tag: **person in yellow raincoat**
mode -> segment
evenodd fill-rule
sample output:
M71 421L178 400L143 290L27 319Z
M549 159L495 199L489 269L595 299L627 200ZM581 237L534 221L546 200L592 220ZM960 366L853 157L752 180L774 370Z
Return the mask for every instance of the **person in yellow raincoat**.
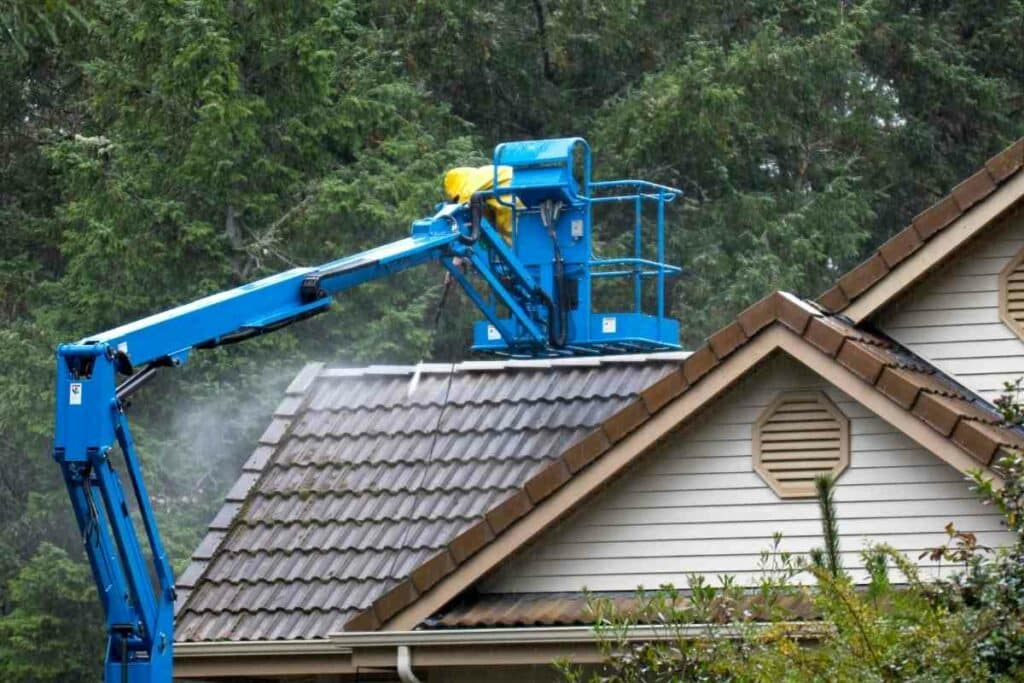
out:
M443 189L446 201L460 203L468 202L475 192L491 190L493 186L495 169L493 164L479 167L457 167L446 172L443 182ZM492 197L487 199L485 215L491 224L495 226L506 242L511 243L512 237L512 209ZM510 185L513 175L513 168L509 166L498 166L497 172L499 187ZM511 198L504 198L507 203Z

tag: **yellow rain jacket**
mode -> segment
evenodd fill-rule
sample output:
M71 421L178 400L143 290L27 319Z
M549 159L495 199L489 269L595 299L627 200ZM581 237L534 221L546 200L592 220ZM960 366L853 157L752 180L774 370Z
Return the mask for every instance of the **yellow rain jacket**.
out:
M443 190L447 201L459 203L468 202L474 192L492 190L494 177L494 166L488 165L475 168L471 167L457 167L446 172L443 182ZM506 242L511 243L512 233L512 209L502 204L493 197L487 200L485 214L488 220L495 226ZM513 175L513 168L509 166L498 166L498 187L510 185ZM511 198L504 198L507 202Z

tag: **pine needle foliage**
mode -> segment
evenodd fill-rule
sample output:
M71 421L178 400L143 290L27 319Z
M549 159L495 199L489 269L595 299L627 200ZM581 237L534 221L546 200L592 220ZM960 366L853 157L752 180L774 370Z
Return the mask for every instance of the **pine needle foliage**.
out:
M818 503L824 544L822 548L812 549L810 553L811 560L814 565L834 578L838 578L843 574L840 544L839 524L834 496L835 486L835 478L829 474L816 476L814 483L817 503Z
M40 612L79 629L38 628L32 647L11 647L0 637L0 680L82 680L80 657L35 657L33 652L91 652L102 622L73 600L47 602L45 592L25 589L68 574L42 541L61 547L78 569L87 569L62 482L51 459L53 346L291 266L318 264L400 237L438 200L445 167L482 164L497 141L582 134L594 145L597 177L643 177L683 187L687 195L670 215L666 258L688 272L669 291L670 312L683 321L683 345L693 345L774 288L814 296L1024 131L1020 93L1024 92L1022 0L924 2L807 0L527 2L520 0L311 0L300 2L190 0L11 0L0 3L0 341L8 362L0 363L0 629L20 635ZM134 401L132 420L168 552L180 572L291 377L308 360L353 364L453 359L467 352L472 306L453 296L437 331L432 323L443 273L428 270L355 289L326 316L234 348L196 355L185 371L160 378ZM610 212L596 230L601 255L630 255L632 223Z

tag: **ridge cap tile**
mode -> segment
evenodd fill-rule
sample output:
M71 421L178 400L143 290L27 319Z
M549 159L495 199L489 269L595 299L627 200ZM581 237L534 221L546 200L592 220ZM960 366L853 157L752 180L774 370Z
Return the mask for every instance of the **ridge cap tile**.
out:
M933 236L947 228L962 216L987 198L1024 166L1024 137L1018 139L990 158L970 175L964 178L947 193L916 215L909 224L896 231L877 249L864 260L838 277L834 284L816 299L830 312L840 313L855 299L886 277Z
M305 365L297 374L285 390L286 395L304 394L309 388L324 368L324 362L310 362Z

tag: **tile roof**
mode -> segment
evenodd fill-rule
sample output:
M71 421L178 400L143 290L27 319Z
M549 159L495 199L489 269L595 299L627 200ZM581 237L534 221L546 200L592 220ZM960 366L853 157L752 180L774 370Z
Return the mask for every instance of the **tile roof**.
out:
M766 327L782 325L960 447L982 465L989 465L1001 448L1024 446L1020 431L1002 424L993 408L891 340L857 327L789 294L775 293L756 303L690 355L662 354L646 357L458 365L448 378L449 366L428 368L418 377L411 368L370 368L360 371L307 367L296 379L210 531L179 583L182 595L177 634L182 641L317 638L338 630L375 630L448 575L661 408L701 380Z
M530 478L607 419L635 400L640 392L677 367L685 354L532 362L520 361L423 366L418 368L378 366L354 371L307 366L293 382L239 479L179 581L178 637L179 641L302 639L325 637L411 576L420 584L465 558L479 538L486 512L494 525L520 508L523 487L537 491Z
M910 224L883 244L866 260L842 276L838 283L820 296L817 302L831 313L839 313L886 276L927 242L951 225L972 207L987 197L1024 167L1024 137L991 158L981 169L958 185L945 197L916 216Z

